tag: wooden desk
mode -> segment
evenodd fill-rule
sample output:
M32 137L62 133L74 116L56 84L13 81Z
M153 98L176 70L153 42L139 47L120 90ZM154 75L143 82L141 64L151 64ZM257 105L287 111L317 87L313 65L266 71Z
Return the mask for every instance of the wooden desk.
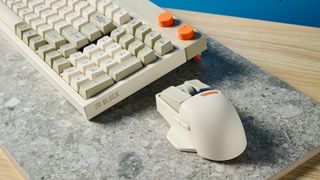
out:
M181 11L175 10L171 10L176 15L186 20L203 31L205 33L239 54L245 57L289 84L315 99L320 101L320 29L308 27L298 26L269 22L230 17ZM300 178L305 179L320 179L320 154L319 154L284 177L284 179ZM23 175L18 171L15 166L0 147L0 169L6 171L0 171L0 178L8 177L4 179L23 179Z
M307 27L255 20L240 18L192 12L176 10L169 10L179 17L183 19L198 28L209 36L218 41L235 52L241 55L259 66L302 92L320 102L320 28ZM288 174L284 179L293 179L297 178L306 179L320 179L320 153Z

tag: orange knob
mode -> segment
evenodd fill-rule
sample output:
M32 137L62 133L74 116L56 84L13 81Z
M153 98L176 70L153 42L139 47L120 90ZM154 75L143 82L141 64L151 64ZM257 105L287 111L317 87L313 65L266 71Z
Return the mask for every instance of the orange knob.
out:
M189 40L194 38L195 33L192 26L187 24L180 26L178 30L178 38L182 40Z
M174 22L173 15L169 12L163 12L165 13L161 13L158 17L158 22L161 27L168 27L173 26Z

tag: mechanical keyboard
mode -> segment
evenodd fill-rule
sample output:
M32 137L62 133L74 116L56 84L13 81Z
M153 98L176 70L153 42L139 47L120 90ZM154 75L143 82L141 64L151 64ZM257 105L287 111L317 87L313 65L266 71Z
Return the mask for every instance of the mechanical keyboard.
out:
M207 48L204 36L190 25L155 5L147 0L92 0L86 1L80 0L1 0L0 5L0 29L38 71L82 114L88 119L92 118L142 88L191 59L198 56Z

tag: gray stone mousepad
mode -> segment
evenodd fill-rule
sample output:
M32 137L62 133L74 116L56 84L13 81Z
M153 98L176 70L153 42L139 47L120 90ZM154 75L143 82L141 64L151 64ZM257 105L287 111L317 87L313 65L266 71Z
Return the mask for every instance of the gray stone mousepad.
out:
M1 34L0 51L0 143L7 148L31 179L163 179L208 179L217 178L262 179L269 178L275 173L288 166L320 146L320 104L299 92L218 43L210 39L208 50L204 53L202 62L190 61L126 99L97 117L91 122L86 120L45 80L15 49ZM238 158L224 162L216 162L206 160L193 153L185 153L177 151L167 140L166 136L169 126L156 110L155 94L172 85L178 85L189 79L198 79L222 91L234 104L241 118L247 136L248 146L244 153Z

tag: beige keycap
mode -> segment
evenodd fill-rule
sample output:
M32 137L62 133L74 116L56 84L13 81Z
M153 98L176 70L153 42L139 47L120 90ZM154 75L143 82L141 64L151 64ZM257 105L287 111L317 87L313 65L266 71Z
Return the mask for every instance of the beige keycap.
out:
M57 11L65 6L65 3L62 1L58 1L54 3L52 3L51 7L55 12L59 12Z
M43 3L39 0L32 0L28 1L28 7L32 9L33 10L35 9L33 8L37 5Z
M90 22L95 25L95 26L99 28L100 32L101 30L103 34L106 34L110 32L114 29L114 25L111 23L113 22L101 13L99 12L94 13L91 17L90 15Z
M110 36L114 41L119 42L119 39L126 34L125 31L126 30L122 27L119 27L117 28L111 32Z
M101 51L97 51L99 52L94 53L91 58L94 63L98 65L100 65L101 61L102 61L108 58L109 56L105 53L107 52Z
M114 59L119 63L121 63L127 60L131 57L132 57L131 53L128 51L123 49L123 50L120 51L115 54Z
M50 9L48 9L46 10L41 13L40 12L40 17L47 22L48 22L48 18L51 16L55 15L56 13Z
M64 20L61 20L55 23L54 24L54 28L57 32L61 34L63 29L70 26L68 22Z
M95 66L95 65L91 60L87 59L83 60L82 60L77 63L76 62L76 67L83 73L85 73L87 69L93 66Z
M144 43L151 48L153 48L155 44L155 42L161 38L160 32L159 34L157 31L151 31L151 32L147 34L145 38Z
M16 33L18 36L19 37L22 39L23 35L23 33L29 30L31 30L31 28L28 24L24 23L22 24L17 26L16 31Z
M33 51L37 51L40 46L47 44L47 42L40 36L38 35L30 39L29 47L30 45L30 47Z
M173 50L174 48L170 40L166 38L163 37L158 40L157 40L155 44L154 49L157 53L163 56L164 55L165 55Z
M64 58L59 58L61 59L58 59L54 61L53 62L53 68L56 73L60 75L64 70L64 69L68 68L72 66L70 62Z
M109 75L117 82L125 78L142 68L143 66L139 59L138 59L135 57L131 57L130 59L125 61L122 63L117 65L110 70Z
M74 67L70 67L65 69L64 70L62 74L62 77L69 85L71 81L71 78L77 75L81 74L81 72L77 69Z
M88 2L84 1L78 1L78 2L74 4L74 10L79 13L82 14L82 11L88 6L89 6Z
M126 34L119 39L119 43L123 48L128 49L130 43L131 43L135 40L133 35L129 34Z
M28 46L29 44L30 39L37 36L38 34L33 30L27 30L29 31L25 31L23 34L23 40Z
M53 66L53 62L58 59L62 58L62 56L58 51L54 50L55 51L52 51L46 54L45 57L45 62L51 67Z
M136 19L133 19L127 23L127 25L126 29L127 33L129 33L133 35L135 34L137 28L142 25L142 22L138 19L134 18Z
M88 24L83 25L81 28L80 32L86 36L91 42L94 41L102 36L102 33L101 32L97 27L90 23L86 23Z
M59 16L63 18L66 18L66 15L69 13L73 12L73 8L69 6L66 5L64 6L60 9L58 11Z
M34 12L38 15L40 16L41 12L42 12L49 9L49 8L46 4L42 3L37 5L34 7Z
M83 54L86 55L90 60L92 56L92 55L97 52L100 51L100 48L94 44L90 44L92 45L86 46L83 50Z
M26 5L20 2L18 3L17 3L12 6L12 10L17 14L18 14L18 11L24 8L26 8Z
M80 15L78 12L72 11L74 12L71 12L67 14L66 15L65 19L69 24L73 24L73 21L81 16Z
M39 26L42 25L46 24L45 21L40 18L38 18L33 20L32 20L30 24L32 28L36 31L37 31Z
M87 81L89 81L89 79L83 74L80 74L73 76L70 81L70 84L73 89L78 92L81 84L82 84Z
M33 12L32 9L31 9L27 7L23 8L18 11L18 16L22 18L23 19L24 19L26 15L32 13Z
M161 92L160 97L162 99L170 106L176 111L179 112L181 104L188 99L191 98L191 95L187 93L184 92L178 88L173 86L170 87Z
M137 57L141 60L144 65L145 65L149 64L157 59L157 57L153 50L152 49L148 47L145 47L141 50L140 50Z
M107 58L100 62L100 67L104 72L109 73L110 69L111 69L117 65L119 64L119 63L115 61L115 60L111 58Z
M91 81L93 79L100 75L104 74L104 71L99 67L95 65L96 66L92 66L86 69L85 74Z
M105 74L103 74L90 81L88 81L80 85L80 88L79 93L83 98L88 99L94 96L102 91L106 89L114 84L114 82L111 77Z
M20 0L7 0L7 2L6 2L8 7L11 9L13 5L20 2Z
M54 23L59 22L57 21L63 20L59 15L55 14L50 16L49 15L47 22L47 23L53 27L54 25Z
M50 8L52 5L52 4L60 0L45 0L45 2Z
M101 38L97 41L97 43L98 47L103 50L105 50L107 46L111 45L113 42L113 41L109 36L105 36Z
M129 43L128 51L130 52L135 56L137 56L139 51L144 48L144 44L140 41L138 40L133 41L130 45Z
M116 11L113 17L113 22L117 25L115 26L120 26L125 24L131 20L131 18L129 14L125 9L121 8L120 10Z
M87 25L87 20L85 18L81 17L78 18L73 21L73 27L79 31L80 31L81 27L85 25L86 23Z
M52 45L48 44L46 44L44 45L39 47L38 50L37 54L38 54L41 59L45 60L45 58L46 54L50 52L55 50L55 49Z
M91 16L95 13L96 13L96 9L91 6L86 6L83 10L81 14L82 16L88 20L89 20Z
M110 19L113 19L114 14L119 10L120 10L120 6L114 3L112 3L112 4L107 7L106 6L105 12L106 16Z
M66 58L68 58L71 54L76 53L76 49L72 44L68 43L63 45L61 45L59 50L62 55Z
M103 12L101 13L105 13L106 8L112 4L111 0L99 0L98 2L97 0L96 6L93 7L97 7L98 11Z
M145 37L148 33L152 31L150 26L145 24L144 24L140 26L136 29L136 30L135 34L136 38L143 42Z
M113 56L118 52L122 50L121 46L117 43L112 43L111 45L107 46L105 50L107 54L111 57L115 57Z
M43 37L44 37L46 33L52 30L53 30L52 26L48 24L44 24L38 27L38 33Z
M62 45L66 44L67 43L66 39L57 32L58 31L53 30L51 31L50 31L46 33L45 34L45 38L48 42L50 44L57 49Z
M74 9L75 4L80 0L66 0L68 1L68 5Z
M35 19L39 18L38 15L37 15L34 13L28 13L30 14L26 14L24 18L25 22L30 25L30 22Z
M68 27L62 30L62 35L73 45L78 49L80 49L80 48L85 46L90 43L89 42L87 38L75 29L72 27Z
M87 58L84 54L80 52L76 52L76 53L71 54L68 60L70 61L73 66L77 66L75 65L80 61L87 59Z

